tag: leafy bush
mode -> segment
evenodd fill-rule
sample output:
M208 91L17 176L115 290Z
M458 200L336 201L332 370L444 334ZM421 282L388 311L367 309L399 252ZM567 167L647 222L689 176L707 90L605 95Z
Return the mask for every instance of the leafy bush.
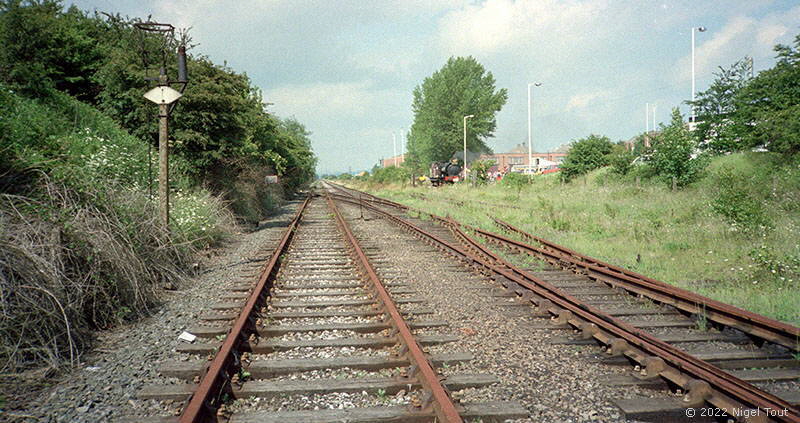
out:
M26 1L10 1L0 7L0 81L20 93L44 99L49 103L58 102L60 98L47 98L59 92L65 92L97 107L129 132L128 137L140 144L158 138L154 106L141 96L149 87L140 55L141 50L155 52L165 41L160 36L144 36L131 25L138 20L98 14L91 15L73 6L65 10L59 0ZM310 145L309 132L295 119L280 119L265 112L262 95L246 75L215 64L205 57L190 55L187 59L192 82L177 105L170 124L173 143L171 160L182 159L185 163L180 174L189 183L178 183L177 187L203 186L229 198L241 192L246 194L254 189L234 189L235 184L242 185L240 176L255 166L273 169L281 178L281 185L287 192L295 191L313 180L316 161ZM91 128L106 138L110 137L99 126L84 120L83 105L58 123L74 129ZM55 126L44 121L42 126L10 128L19 131L42 135L36 142L46 142L48 135L65 132L63 128L45 134L39 130ZM166 41L174 49L181 40L173 38ZM172 76L176 72L174 63L169 63L167 71ZM189 47L192 40L184 33Z
M719 170L714 179L717 192L712 201L712 210L721 215L732 224L747 230L752 230L760 228L770 228L772 225L762 201L749 191L753 185L747 175L737 173L730 167L725 166Z
M475 176L475 183L481 185L486 184L489 178L488 173L489 169L497 163L492 160L477 160L472 162L470 170Z
M688 130L684 125L683 119L678 109L674 108L672 114L672 120L668 126L662 126L662 132L654 137L652 144L652 153L650 163L656 173L662 177L666 182L671 183L674 177L678 186L685 186L699 179L708 162L705 156L695 156L697 145Z
M566 181L570 181L575 177L601 167L607 165L609 160L608 155L612 152L613 145L608 137L593 134L585 138L579 140L572 143L571 147L562 165L560 174L562 179Z
M619 175L627 175L633 166L633 162L636 157L632 152L625 149L613 153L609 157L609 163L613 172Z
M515 190L518 198L522 189L531 182L531 177L520 173L512 172L505 175L502 179L501 184L505 187Z
M410 173L405 167L392 166L388 167L375 169L369 179L372 182L383 184L390 183L407 183L410 179Z
M218 198L211 195L206 191L178 191L172 196L170 221L176 233L176 241L190 244L196 248L204 248L219 244L231 231L233 224L233 217L225 208Z

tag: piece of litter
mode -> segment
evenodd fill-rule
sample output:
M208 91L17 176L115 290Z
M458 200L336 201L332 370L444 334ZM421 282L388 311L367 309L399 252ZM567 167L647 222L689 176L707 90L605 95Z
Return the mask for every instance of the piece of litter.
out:
M192 341L193 343L196 338L196 336L188 332L184 331L183 331L179 337L179 339L184 340L191 343Z
M100 370L100 367L98 366L88 366L90 367L86 367L85 370L90 371L96 371Z

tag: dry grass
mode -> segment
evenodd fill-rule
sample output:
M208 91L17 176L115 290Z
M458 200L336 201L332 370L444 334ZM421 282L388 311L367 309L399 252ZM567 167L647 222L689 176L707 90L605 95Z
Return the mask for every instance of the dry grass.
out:
M156 303L158 290L165 284L178 284L184 277L191 251L170 245L169 236L159 226L156 220L158 214L142 195L131 192L97 192L95 201L89 202L63 186L46 182L41 185L47 202L19 196L0 195L0 340L0 372L12 372L42 364L53 369L76 363L80 354L91 341L93 329L109 327L135 314L145 313ZM102 209L86 203L114 205Z

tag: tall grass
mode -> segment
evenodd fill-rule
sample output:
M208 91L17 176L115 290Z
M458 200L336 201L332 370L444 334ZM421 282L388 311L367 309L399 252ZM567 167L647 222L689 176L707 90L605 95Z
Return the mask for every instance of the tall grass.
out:
M92 341L92 330L106 328L148 312L158 302L160 289L179 285L189 273L195 249L212 245L225 235L233 223L222 202L202 189L189 190L190 182L179 170L184 164L179 157L175 159L173 217L169 232L159 224L155 199L148 197L154 182L147 171L155 157L149 157L147 145L119 128L110 118L64 94L53 93L51 97L35 100L23 98L0 85L0 372L12 372L39 365L56 369L67 363L77 363L81 354Z
M524 230L581 252L716 299L793 324L800 323L800 195L800 166L777 163L775 157L764 153L749 153L716 158L710 167L708 176L690 187L674 192L659 182L646 180L637 185L633 178L621 178L605 168L565 185L550 175L537 178L519 192L502 184L479 187L456 185L438 188L422 187L371 187L374 194L442 215L446 215L491 230L498 231L488 215L508 221ZM721 212L714 204L738 207L744 219L733 219ZM731 178L740 189L731 196ZM456 206L453 200L465 202L465 207ZM478 202L496 204L492 208Z

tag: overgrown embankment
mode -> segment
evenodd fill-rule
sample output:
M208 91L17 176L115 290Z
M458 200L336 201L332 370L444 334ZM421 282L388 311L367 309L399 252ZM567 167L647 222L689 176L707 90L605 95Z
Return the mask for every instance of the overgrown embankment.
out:
M248 77L201 55L188 54L190 83L170 118L170 166L171 218L169 231L157 224L157 155L153 153L157 136L157 108L141 96L152 87L153 64L145 58L172 57L179 42L193 48L187 31L177 37L138 33L133 24L139 21L108 14L90 14L56 0L3 2L0 6L0 372L5 374L42 365L53 369L75 361L91 342L92 330L109 327L147 312L157 303L159 289L176 287L195 267L196 251L218 245L234 227L234 217L252 224L277 207L284 197L313 179L315 161L307 131L298 121L271 116L264 109L264 98ZM175 62L157 63L170 75L176 75ZM279 174L281 184L265 185L265 175Z
M740 153L713 158L703 180L675 192L657 178L643 180L638 185L633 176L621 178L604 168L564 185L557 176L536 177L530 185L501 184L482 186L457 185L438 188L375 184L352 180L349 184L406 204L496 231L488 215L497 216L529 232L587 254L734 305L794 324L800 322L800 166L772 153ZM457 206L453 201L464 201L466 206Z
M177 286L190 270L195 249L218 242L231 224L230 213L207 192L198 189L181 191L174 203L174 223L170 234L158 225L156 205L148 195L148 154L146 145L117 126L112 120L85 104L57 92L38 100L27 99L0 84L0 227L0 310L0 367L5 372L42 364L58 369L65 359L73 363L90 343L92 330L115 325L132 316L145 312L156 303L158 289ZM186 184L185 177L175 173L176 184Z

